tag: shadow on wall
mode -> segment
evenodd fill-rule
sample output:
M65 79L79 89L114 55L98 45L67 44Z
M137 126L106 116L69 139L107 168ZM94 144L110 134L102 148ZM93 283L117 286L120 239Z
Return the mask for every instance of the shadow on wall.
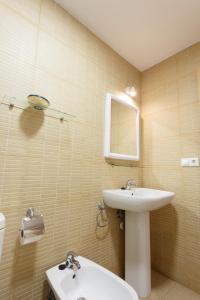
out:
M19 240L17 237L14 252L14 260L12 270L12 287L23 286L25 287L27 285L31 282L34 275L35 269L36 251L36 247L37 247L36 243L29 244L22 247L20 244Z
M21 245L18 238L17 238L14 251L14 261L12 269L12 286L14 291L18 286L25 287L23 288L29 290L29 296L32 292L33 279L36 273L36 263L37 247L37 243L33 243L22 246ZM47 281L48 280L43 280L42 297L42 299L47 299L49 288ZM13 299L17 298L17 295L13 294ZM45 273L44 276L45 278Z
M37 110L30 107L29 107L22 111L22 112L20 116L20 125L22 130L27 137L31 137L37 134L38 130L39 131L43 124L45 115L43 110Z
M151 212L151 253L152 267L157 270L166 274L171 274L175 262L176 254L177 233L178 227L178 221L176 209L173 205L170 204L160 209ZM160 262L164 262L161 265Z
M124 226L124 230L120 230L120 223L122 220L117 217L117 211L113 209L109 209L111 216L111 220L112 220L110 228L111 232L111 236L113 247L113 253L112 257L113 263L113 272L116 273L123 278L125 278L125 219L123 219ZM118 266L116 270L116 265L117 265ZM116 260L118 263L116 264Z
M120 220L117 216L116 210L108 207L106 207L106 213L108 217L109 221L106 225L105 227L96 227L95 233L97 240L101 241L105 241L109 238L111 238L111 243L109 248L112 248L113 252L112 257L109 261L110 266L110 270L115 273L116 273L123 278L125 277L125 231L120 229L120 224L121 218ZM105 260L107 255L105 252ZM116 261L118 262L116 265ZM103 247L102 250L103 252ZM117 265L118 267L115 266Z
M151 213L151 239L152 261L152 267L156 270L171 278L172 279L177 280L181 283L189 287L194 286L198 292L199 281L198 262L196 265L191 258L191 252L194 256L194 251L191 247L193 242L196 241L196 236L191 235L191 229L195 224L197 217L194 212L182 205L177 206L177 212L173 205L169 205L159 210ZM196 282L192 281L191 286L187 283L191 281L190 275L192 272L196 272ZM182 269L182 279L177 271L177 269ZM181 252L182 260L178 258L177 252Z

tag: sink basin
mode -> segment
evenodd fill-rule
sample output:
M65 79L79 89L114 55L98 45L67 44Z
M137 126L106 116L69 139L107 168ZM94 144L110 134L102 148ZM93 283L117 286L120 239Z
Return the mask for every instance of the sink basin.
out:
M158 209L170 203L175 194L171 192L145 188L135 188L131 190L124 190L118 189L112 190L104 190L103 193L104 202L111 208L126 210L125 215L126 220L125 225L125 279L137 292L140 298L145 298L149 296L151 291L151 268L150 245L150 229L149 212L153 210Z
M70 269L59 270L58 265L46 271L46 275L49 283L52 289L57 300L76 300L80 299L93 300L120 300L124 299L129 300L139 300L137 295L134 289L130 286L123 280L116 275L106 269L95 263L83 257L79 256L78 255L77 259L82 267L75 273L77 275L73 279L74 272Z
M150 211L161 208L171 202L172 199L175 193L171 192L145 188L136 188L132 190L123 190L119 189L109 190L104 190L103 193L104 200L106 204L110 207L120 209L137 212L141 212Z

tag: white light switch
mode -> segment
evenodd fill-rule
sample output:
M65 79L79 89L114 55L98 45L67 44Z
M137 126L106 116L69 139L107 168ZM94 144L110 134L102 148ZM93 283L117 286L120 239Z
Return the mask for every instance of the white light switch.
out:
M189 162L187 158L182 158L181 161L181 166L185 167L188 166L189 166Z
M182 158L181 161L181 166L186 167L199 167L200 165L200 161L198 157L194 157L192 158Z

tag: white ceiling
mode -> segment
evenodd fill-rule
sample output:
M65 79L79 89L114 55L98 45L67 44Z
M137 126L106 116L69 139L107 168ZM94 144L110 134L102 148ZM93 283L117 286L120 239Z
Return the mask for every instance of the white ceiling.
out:
M158 63L168 57L193 44L200 41L200 0L55 0L64 8L99 37L112 48L128 61L142 71Z

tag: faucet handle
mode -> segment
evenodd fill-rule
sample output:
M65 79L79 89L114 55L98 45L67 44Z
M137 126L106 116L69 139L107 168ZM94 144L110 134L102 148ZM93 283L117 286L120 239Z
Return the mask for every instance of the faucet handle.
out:
M131 187L136 187L137 185L136 180L132 179L129 179L127 182L127 189L131 189Z
M71 259L73 259L79 255L77 254L73 251L69 251L67 254L67 258L71 257Z
M59 270L64 270L65 268L74 269L72 270L79 269L81 268L80 263L74 258L78 256L74 251L69 251L67 254L66 262L65 263L58 266Z
M67 254L66 264L65 266L70 269L74 269L72 270L75 271L81 268L81 266L78 260L74 259L78 256L74 251L69 251Z
M127 180L127 185L136 185L136 180L132 179L128 179L130 180Z

